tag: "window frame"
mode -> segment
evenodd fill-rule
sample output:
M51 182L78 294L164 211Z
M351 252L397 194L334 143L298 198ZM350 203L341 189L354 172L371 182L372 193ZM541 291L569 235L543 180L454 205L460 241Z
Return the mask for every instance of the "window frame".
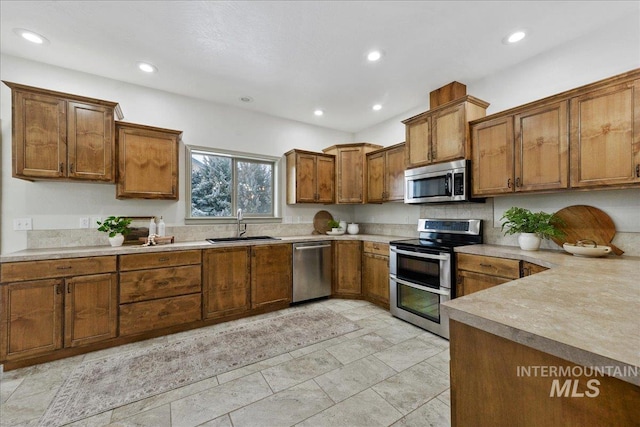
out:
M228 157L232 159L232 212L237 212L237 178L236 163L239 161L250 161L271 164L273 168L272 172L273 210L272 215L259 215L246 213L242 222L251 223L282 223L281 213L280 190L281 185L280 168L281 157L277 157L236 151L199 146L185 145L185 161L186 165L185 172L185 224L214 224L237 223L236 216L222 217L202 217L192 216L192 189L191 185L192 175L192 154L199 154L224 157Z

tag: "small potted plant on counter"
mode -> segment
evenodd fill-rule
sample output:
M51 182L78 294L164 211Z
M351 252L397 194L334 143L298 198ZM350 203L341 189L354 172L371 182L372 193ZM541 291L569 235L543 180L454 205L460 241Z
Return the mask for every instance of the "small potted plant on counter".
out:
M331 228L331 233L334 234L343 234L345 230L342 228L340 222L332 219L328 221L328 227Z
M112 216L108 216L103 222L97 221L99 226L98 231L100 231L108 233L109 239L111 246L121 246L124 241L124 236L130 233L129 225L133 221L129 218Z
M519 233L518 238L518 242L521 249L534 251L539 249L542 238L546 239L552 237L561 237L565 234L556 226L560 224L560 220L552 214L541 212L534 213L527 209L516 207L512 207L503 213L501 220L504 220L501 229L506 235Z

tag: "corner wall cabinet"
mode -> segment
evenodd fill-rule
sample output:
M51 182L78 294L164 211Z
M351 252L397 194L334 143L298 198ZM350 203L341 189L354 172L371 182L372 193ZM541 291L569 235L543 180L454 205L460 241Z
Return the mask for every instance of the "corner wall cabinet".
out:
M287 178L287 185L286 189L287 204L306 203L321 203L330 204L335 202L335 156L321 153L317 153L301 150L291 150L285 154L286 158Z
M368 143L351 143L337 145L324 149L323 152L327 154L335 155L336 161L336 203L341 204L361 204L365 202L367 187L366 153L382 148L382 146Z
M3 309L0 319L0 359L8 361L43 355L62 348L83 346L116 337L117 328L117 280L115 256L105 256L51 261L28 261L2 264L0 281L3 281L0 305Z
M12 177L30 180L76 180L115 183L115 139L114 114L122 116L117 103L58 92L7 82L3 82L12 89Z
M118 122L116 126L118 151L118 174L116 198L121 199L130 198L178 200L178 172L179 144L182 132L178 131L122 122Z
M388 147L367 153L366 158L368 182L367 199L367 203L381 203L391 201L404 201L405 142Z
M640 70L633 71L473 121L471 125L471 145L473 172L472 181L473 196L494 196L513 193L558 191L573 188L626 188L640 185Z
M433 109L407 119L402 122L406 128L406 155L405 166L409 168L459 159L469 158L470 154L469 143L470 139L468 122L485 116L488 103L471 96L466 96L441 105Z

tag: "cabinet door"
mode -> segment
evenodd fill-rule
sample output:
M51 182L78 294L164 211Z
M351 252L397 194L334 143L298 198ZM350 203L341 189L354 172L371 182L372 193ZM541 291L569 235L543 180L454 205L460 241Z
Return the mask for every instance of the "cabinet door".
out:
M559 189L568 188L568 129L567 100L557 103L515 115L515 191L525 191Z
M385 191L384 185L385 183L384 177L385 171L385 152L378 152L376 153L367 155L368 192L367 202L374 203L380 203L384 201Z
M333 157L325 156L317 156L316 161L316 185L317 197L316 202L321 203L334 203L335 199L335 160Z
M582 95L572 99L570 108L571 120L571 187L601 186L640 183L640 79Z
M118 145L119 159L118 163L117 198L167 199L172 200L178 200L178 158L179 132L158 130L127 124L118 124Z
M66 280L65 307L65 332L64 337L65 347L73 347L104 340L115 337L117 329L118 296L117 289L117 273L75 277Z
M12 137L13 161L13 177L54 178L66 177L67 168L66 158L67 148L67 137L66 102L62 98L41 94L37 94L12 90L13 112L13 133Z
M253 246L251 249L252 254L251 265L251 307L255 308L266 305L276 303L288 303L291 301L292 287L292 245L288 244L278 244L276 245L265 245Z
M296 184L296 202L305 203L303 202L312 203L316 201L316 181L317 177L316 170L316 161L317 157L315 155L300 153L296 153Z
M0 360L14 360L47 353L62 348L63 340L62 330L63 324L63 280L42 280L3 285L0 289L2 298L0 302L1 309L0 326Z
M334 254L334 258L333 262L334 268L334 292L339 295L361 295L362 291L361 286L362 250L360 241L335 241L333 246Z
M548 270L548 268L543 266L538 265L530 262L523 261L522 263L521 272L521 277L525 277L534 274L542 272Z
M204 317L208 319L244 312L250 309L250 255L251 249L247 246L204 250L204 284L203 291Z
M362 280L362 286L364 295L375 301L388 306L389 302L389 293L390 289L389 278L389 257L368 253L363 253Z
M392 149L386 152L386 160L385 164L386 168L385 179L385 183L386 201L400 201L404 200L404 191L405 183L404 179L405 163L405 146L404 144L396 148Z
M472 179L473 196L493 195L505 193L510 193L514 191L514 149L513 116L507 116L472 125L472 140L471 144L473 173Z
M113 108L97 105L69 101L67 113L68 125L68 143L67 147L68 157L68 177L78 179L111 182L115 182L115 167L114 163L115 149L115 144Z
M458 271L458 280L456 288L456 296L459 297L483 290L511 281L512 279L466 271Z
M338 192L337 203L363 203L364 169L364 156L361 148L353 148L349 147L339 149L337 156L337 166Z
M406 163L407 167L413 167L426 164L432 162L430 145L431 141L431 116L426 116L406 124Z
M438 112L432 116L431 162L442 162L465 158L465 146L467 139L465 102L455 106Z

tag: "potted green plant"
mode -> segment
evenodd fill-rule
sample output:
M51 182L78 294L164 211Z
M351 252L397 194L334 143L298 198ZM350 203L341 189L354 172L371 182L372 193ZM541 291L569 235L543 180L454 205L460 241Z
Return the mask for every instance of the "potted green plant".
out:
M331 219L331 220L328 221L328 225L331 229L332 233L339 233L343 231L343 229L342 229L339 221Z
M100 231L108 233L109 239L111 246L121 246L124 241L124 237L130 233L129 225L133 221L129 218L114 216L108 216L103 222L97 221L98 226L98 231Z
M501 230L507 235L519 233L518 240L521 249L526 250L539 250L542 238L547 239L553 237L562 237L564 234L558 227L561 221L552 214L541 212L534 212L524 208L512 207L505 212L501 218L503 220Z

